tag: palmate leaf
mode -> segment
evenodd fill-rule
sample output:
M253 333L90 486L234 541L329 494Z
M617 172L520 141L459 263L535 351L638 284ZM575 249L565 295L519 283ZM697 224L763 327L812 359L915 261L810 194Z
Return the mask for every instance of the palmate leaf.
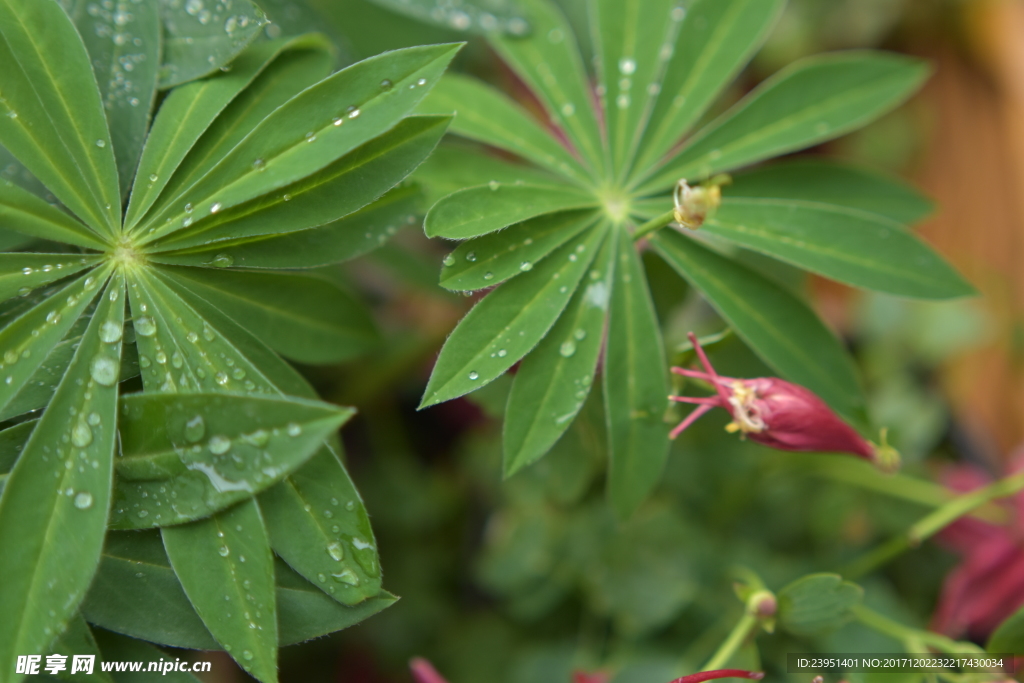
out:
M660 329L632 233L649 220L644 236L671 221L671 191L679 180L698 181L827 141L864 125L902 103L921 83L929 69L917 59L879 52L848 52L801 60L771 78L703 128L692 131L760 46L782 11L784 0L592 1L586 5L596 54L594 91L567 21L551 0L531 0L521 4L533 30L526 36L491 35L488 42L542 104L545 116L537 120L509 98L465 76L447 76L419 111L456 114L451 133L520 157L517 164L474 148L446 146L416 174L434 203L425 220L426 235L465 240L445 260L440 283L449 290L472 291L500 285L464 318L442 349L425 393L423 407L458 396L493 380L523 357L505 413L505 475L543 456L574 419L576 388L562 380L564 371L585 376L593 349L585 349L577 361L556 358L574 316L583 316L588 280L581 279L563 323L528 326L522 345L508 350L503 326L535 310L535 296L543 289L515 267L542 266L597 224L608 227L618 260L608 291L609 311L585 313L587 330L606 330L602 370L610 454L609 496L619 516L629 516L657 482L667 451L667 430L662 422L667 388ZM835 280L867 288L921 298L951 298L973 292L957 273L903 226L927 213L929 203L903 183L841 164L801 161L738 173L717 214L705 222L705 232ZM654 250L700 292L751 348L784 377L809 387L864 428L863 398L852 360L807 304L728 257L680 234L653 235Z
M133 17L82 14L79 3L36 2L1 0L0 47L14 67L0 71L0 91L9 110L0 125L0 143L18 182L0 181L0 220L24 238L4 240L4 248L42 241L66 243L75 250L0 254L0 420L16 423L0 433L0 555L4 579L0 681L21 680L13 671L18 653L43 651L59 633L80 634L78 611L87 590L123 592L123 579L93 581L107 529L159 526L168 550L159 549L163 591L134 593L130 602L106 596L84 601L86 621L166 644L225 648L255 677L276 680L276 648L349 626L394 602L381 588L381 569L366 509L341 461L336 430L353 411L319 404L310 385L270 347L306 362L332 362L367 349L374 336L366 309L329 282L310 275L227 269L226 250L244 266L309 268L345 260L381 245L418 211L419 191L402 181L428 156L448 124L447 117L408 116L438 80L458 45L398 50L329 76L330 54L322 38L262 42L227 64L260 23L240 19L253 5L235 0L230 17L223 2L191 3L161 2L164 31L156 46L130 41L152 66L160 54L173 61L166 38L204 41L205 68L179 60L177 74L213 75L165 96L140 159L138 130L148 127L153 73L142 71L136 90L118 90L118 68L130 55L100 40L109 22L140 32L153 29L149 5ZM176 599L183 602L198 635L191 641L140 625ZM145 393L118 401L119 383L141 373ZM133 187L123 231L117 172L123 187ZM121 537L126 548L154 538L137 532ZM123 95L139 97L139 105L102 107ZM71 17L82 31L101 28L84 46ZM65 127L73 103L76 120Z

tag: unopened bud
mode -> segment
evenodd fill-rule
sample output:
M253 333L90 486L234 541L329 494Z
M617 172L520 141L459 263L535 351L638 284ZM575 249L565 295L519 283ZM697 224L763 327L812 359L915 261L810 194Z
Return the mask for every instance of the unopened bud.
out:
M776 612L778 604L775 595L770 591L766 590L762 590L751 595L747 602L748 610L752 615L762 619L772 618Z

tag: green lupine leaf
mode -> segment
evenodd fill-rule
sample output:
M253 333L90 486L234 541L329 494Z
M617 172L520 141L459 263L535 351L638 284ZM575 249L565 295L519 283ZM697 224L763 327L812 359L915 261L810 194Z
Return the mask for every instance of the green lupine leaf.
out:
M642 187L656 190L671 186L680 178L703 178L833 139L865 125L903 102L922 84L929 72L927 64L917 59L888 53L852 51L802 59L771 77L731 109L696 134L680 153Z
M188 524L162 528L161 533L168 558L188 598L208 630L246 672L263 682L277 682L277 657L278 631L273 557L258 505L253 498L209 518Z
M329 72L330 56L329 47L320 36L305 36L300 38L257 43L239 55L227 73L218 73L214 76L176 88L163 101L150 131L142 156L125 220L125 228L132 228L154 203L188 153L223 111L274 62L280 70L286 62L297 71L314 75L325 75Z
M72 254L0 254L0 301L28 293L28 291L74 274L99 263L99 258L94 256L76 256Z
M923 219L934 210L934 203L903 180L849 164L829 160L813 159L798 159L769 165L736 175L726 191L728 197L750 197L801 200L831 204L878 214L902 224L913 224Z
M0 331L0 348L4 349L0 364L0 411L5 410L46 359L48 355L75 323L98 293L98 276L94 273L82 275L18 317Z
M439 45L402 49L362 61L305 90L272 112L203 177L171 198L165 190L166 201L153 211L143 226L156 226L153 233L143 232L145 243L152 240L254 198L283 188L325 168L344 155L393 127L414 108L441 74L460 46Z
M808 388L849 419L860 420L863 412L864 399L853 362L840 343L807 304L770 280L674 231L660 231L650 240L663 258L706 297L709 302L729 323L743 340L770 366L787 379Z
M608 484L610 502L620 518L628 518L644 500L660 478L668 453L668 427L663 420L669 392L667 365L662 339L641 260L628 232L619 230L615 259L614 285L611 290L608 330L603 377L604 402L609 435L610 469Z
M303 464L319 447L322 441L350 418L354 411L307 400L263 397L231 397L220 394L141 394L124 397L121 402L121 455L115 464L116 482L110 528L131 529L178 524L206 517L269 487Z
M533 348L544 337L563 311L587 271L608 231L607 223L579 235L539 262L537 266L487 295L466 315L448 338L439 355L421 403L422 408L455 398L475 390L498 377Z
M51 349L44 362L36 370L22 388L0 412L0 422L45 407L65 374L77 347L81 343L84 324L88 324L88 318L82 317L66 338ZM119 382L139 376L138 357L133 345L122 348Z
M374 538L367 514L359 495L334 452L325 445L306 465L283 482L260 495L259 503L267 513L267 527L274 549L319 589L345 605L357 605L380 594L382 577Z
M22 188L49 202L56 202L56 197L20 162L4 147L0 144L0 181L9 181Z
M569 139L593 174L605 170L602 136L592 102L590 85L571 26L557 6L547 0L522 0L521 4L531 25L531 34L525 37L489 35L489 42L507 64L511 66L542 102L553 122L566 132Z
M145 642L103 630L95 632L95 639L101 652L102 659L109 662L144 662L147 668L152 661L163 665L172 661L169 654ZM200 683L199 679L186 671L164 670L160 669L160 679L172 683ZM137 683L145 674L114 670L107 675L116 683ZM156 677L155 672L148 676Z
M697 0L684 10L680 7L673 10L672 18L683 21L649 123L645 131L636 167L638 172L643 173L670 151L708 109L715 99L756 52L777 20L785 4L784 0Z
M393 189L375 202L354 213L324 226L289 233L261 235L217 242L213 244L155 254L150 259L168 264L189 266L229 264L237 267L260 268L312 268L353 259L382 245L404 225L415 223L422 196L419 188L410 183Z
M132 183L146 137L150 110L155 98L161 49L161 24L157 2L137 2L127 11L84 0L58 0L74 23L88 52L105 110L118 171L121 195L126 197Z
M801 636L817 636L834 631L854 617L850 609L862 601L863 589L855 583L844 581L838 574L811 574L790 583L778 592L778 608L777 615L779 626L790 633Z
M441 275L441 286L452 291L471 291L492 287L524 271L523 263L529 268L584 229L593 225L597 220L596 212L588 210L547 214L516 225L514 229L495 232L463 242L445 259Z
M1 0L0 5L0 61L5 67L0 74L0 142L68 208L99 234L113 235L120 227L120 199L116 167L106 120L87 52L73 24L57 3L34 0Z
M0 594L0 609L5 617L0 623L0 667L11 672L18 654L42 651L65 626L83 598L99 562L109 509L117 420L117 378L124 313L124 280L116 274L103 294L84 337L65 376L9 476L0 501L0 547L20 549L0 555L4 589Z
M608 139L610 161L616 178L623 179L633 158L658 95L662 77L679 29L682 6L675 0L593 0L589 3L594 44L598 53L596 61L601 87L600 92Z
M268 530L274 550L309 581L342 603L355 604L380 590L381 578L373 534L365 507L340 460L333 451L341 446L328 441L303 468L260 496L260 506L266 513ZM179 294L248 358L259 367L269 380L265 390L312 398L317 395L306 381L262 343L211 305L174 281L168 282ZM345 552L342 560L336 560L330 550L336 544Z
M993 653L1010 653L1017 654L1024 653L1024 608L1023 606L1002 622L990 636L986 645L986 651Z
M575 419L589 394L603 342L608 303L612 288L615 246L613 240L606 240L589 273L550 332L522 362L512 384L503 430L504 472L507 477L546 454Z
M219 646L194 610L169 562L158 531L140 532L113 532L109 534L100 567L82 610L88 621L107 630L164 645L215 651ZM385 592L354 607L342 606L296 574L283 562L275 560L274 571L277 584L278 638L281 646L297 643L348 627L373 615L395 602L395 597ZM105 643L101 638L100 643L106 653Z
M878 215L831 205L791 200L727 198L714 216L705 223L703 230L835 280L856 286L902 296L932 299L945 299L971 295L976 292L954 269L926 244L898 223Z
M4 229L0 229L0 252L12 252L26 247L36 240L32 237Z
M444 114L456 114L451 130L454 134L499 148L528 160L555 173L585 182L588 176L586 170L575 156L518 104L506 95L479 80L448 72L419 106L419 113Z
M199 271L187 268L168 266L161 270L247 328L284 356L310 364L338 362L366 353L374 348L379 340L371 314L363 303L324 278L296 273L276 273L264 271Z
M170 106L165 118L162 106L151 135L158 135L153 143L155 156L162 157L161 143L177 134L177 116L183 116L182 143L167 152L168 158L145 176L140 170L139 183L149 182L154 174L158 176L150 193L145 194L137 209L130 207L131 222L125 221L128 228L134 229L143 217L165 208L168 201L177 197L213 168L275 109L330 74L330 61L325 49L319 49L321 41L313 41L307 49L283 50L272 59L265 56L264 47L258 45L246 51L240 59L241 75L246 76L255 71L244 85L229 81L225 88L230 92L224 93L218 85L211 96L215 105L228 99L218 111L208 111L195 122L187 114L191 107L207 104L207 93L194 84L182 88L184 94L179 97L179 88L172 91L165 106ZM224 75L203 80L213 87ZM142 162L147 162L149 143ZM265 63L252 65L262 59L270 59Z
M530 165L508 162L472 144L444 142L434 152L417 170L413 178L423 186L426 194L426 206L431 206L444 197L459 190L479 185L482 179L507 184L523 183L537 185L548 185L561 183L559 177Z
M161 88L169 88L213 73L227 64L251 42L255 39L266 22L265 16L258 6L249 0L214 0L209 7L184 0L158 0L163 24L163 47L162 62L159 75Z
M19 186L9 181L0 179L0 219L5 227L29 236L66 243L93 249L106 249L105 243L93 232L64 212Z
M65 630L51 645L51 650L70 658L76 655L91 655L98 660L104 659L91 630L80 613L74 615L69 622ZM71 666L58 674L59 679L78 683L87 683L98 680L104 683L112 683L112 677L99 666L97 661L93 673L78 672L70 674Z
M375 4L425 22L461 31L486 32L500 31L518 35L524 34L529 31L529 24L520 11L516 3L509 0L461 0L457 3L442 4L432 0L370 0Z
M4 430L0 431L0 493L2 493L8 477L38 421L33 420L24 422Z
M449 119L444 117L416 117L404 118L392 129L345 155L322 170L282 188L282 194L265 195L232 208L222 210L215 216L178 231L161 240L156 248L162 250L206 246L212 242L269 234L280 234L324 225L339 219L369 204L407 177L430 153L445 132Z
M573 209L596 207L598 201L586 192L567 186L551 185L503 184L494 182L489 184L464 189L447 196L432 207L425 218L425 231L428 236L452 239L466 239L494 232L510 225L546 214Z

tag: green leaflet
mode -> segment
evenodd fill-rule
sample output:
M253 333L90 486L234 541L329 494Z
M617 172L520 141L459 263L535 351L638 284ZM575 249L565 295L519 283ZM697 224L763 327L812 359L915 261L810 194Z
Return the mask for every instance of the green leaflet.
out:
M161 534L167 554L175 573L191 603L209 631L246 672L263 682L276 682L278 631L273 557L256 500L250 499L205 520L162 529Z
M297 95L271 113L203 177L155 210L139 229L153 227L155 232L143 231L145 243L254 198L285 187L319 171L362 144L390 129L416 106L443 71L460 46L442 45L398 50L365 60L335 74Z
M581 234L558 249L525 274L514 279L487 295L466 315L448 338L438 357L420 405L421 409L474 391L498 377L533 348L546 335L569 301L608 232L607 223Z
M830 160L814 159L797 159L772 164L736 175L725 193L728 197L745 197L802 200L835 205L875 213L902 224L913 224L923 219L934 210L934 203L903 180L860 167Z
M13 672L17 654L42 651L65 626L83 598L99 562L109 508L117 419L117 382L124 314L124 280L120 274L114 276L100 299L95 314L65 376L9 476L0 501L0 547L20 549L0 555L0 569L4 578L4 590L0 595L0 610L5 615L0 624L0 670Z
M120 417L121 454L114 465L117 476L110 528L130 529L179 524L205 517L268 488L303 464L319 447L324 438L334 433L355 412L313 401L279 398L231 397L220 394L143 394L122 397Z
M283 64L293 65L296 72L307 73L314 78L328 74L330 59L329 48L319 36L306 36L301 38L258 43L241 53L233 62L230 71L173 89L163 102L149 132L147 143L143 151L125 220L126 229L132 228L154 203L188 153L229 104L246 91L261 74L273 64L278 68Z
M38 421L33 420L24 422L4 430L0 431L0 493L1 495L7 479L16 461L28 440Z
M24 235L8 230L0 229L0 252L11 252L28 247L34 240L31 236Z
M89 55L105 111L118 172L121 196L127 196L132 183L146 137L150 111L155 97L161 49L161 27L157 2L134 3L129 12L84 0L59 0L76 27Z
M76 322L86 308L97 295L100 276L95 273L88 273L79 277L26 312L0 330L0 349L4 350L0 363L0 411L5 410L46 359L50 352Z
M427 214L424 226L428 237L444 237L448 239L465 239L487 234L514 224L549 213L597 206L597 201L593 196L569 186L551 185L504 184L493 182L487 184L458 191L437 202Z
M207 6L175 0L158 0L163 24L163 47L159 87L166 89L213 73L227 64L260 33L267 19L260 8L249 0L216 0Z
M206 246L222 241L266 234L274 235L324 225L339 219L372 202L407 177L430 153L446 130L449 119L444 117L417 117L403 118L394 128L345 155L324 169L283 188L281 194L265 195L230 209L222 210L215 216L172 234L162 240L154 248L161 250Z
M92 249L103 249L107 246L97 235L64 212L48 203L27 190L9 181L0 179L0 219L5 227L30 236L62 242Z
M819 636L836 630L853 618L851 608L862 601L864 590L855 583L844 581L838 574L810 574L787 585L778 592L778 623L783 630L798 636Z
M117 170L106 120L86 50L71 21L56 2L39 2L35 0L0 0L0 64L5 65L0 75L0 142L66 206L99 234L114 235L120 226Z
M847 418L862 424L864 399L853 362L840 343L815 314L808 305L769 280L674 231L659 231L650 240L660 255L694 286L700 290L715 309L726 319L741 338L770 366L787 379L810 389Z
M660 90L662 77L683 15L676 0L593 0L589 3L591 18L592 38L598 53L596 62L601 85L600 93L608 139L609 155L615 178L621 180L625 178Z
M171 567L158 532L113 532L109 534L96 578L81 609L88 621L105 629L163 645L210 650L220 648L192 607ZM355 607L346 607L333 600L278 560L274 565L278 614L278 639L281 646L297 643L348 627L380 611L395 602L395 598L386 592Z
M75 683L87 683L98 680L104 683L113 683L110 674L102 671L98 661L103 659L93 634L80 613L74 615L69 622L65 631L50 646L50 650L69 657L68 664L73 662L72 655L93 655L97 661L91 674L83 672L70 673L72 666L68 666L59 676L62 680L71 681Z
M640 193L665 189L681 178L702 178L833 139L864 125L900 104L916 90L928 75L929 67L919 60L887 53L851 51L802 59L771 77L731 109L696 134L679 154L643 183Z
M375 4L425 22L456 30L488 33L498 31L521 35L529 31L529 24L513 0L465 0L449 5L440 5L433 0L370 0Z
M26 294L31 290L69 276L98 263L99 259L94 256L76 256L69 254L8 254L0 253L0 301Z
M426 206L431 206L444 197L459 190L479 185L482 179L505 184L525 183L535 185L548 185L562 182L559 176L526 164L509 162L489 153L474 144L444 141L417 170L412 178L423 186L426 196ZM453 127L449 132L455 132Z
M651 491L659 479L668 454L668 428L663 419L668 403L669 389L666 358L661 335L641 260L628 233L620 230L616 252L614 284L611 290L608 330L603 377L604 403L609 436L610 460L608 491L611 505L621 519L629 518Z
M587 171L576 158L516 102L499 91L475 79L457 74L447 73L418 108L420 113L455 114L451 130L454 134L493 146L524 158L548 170L583 182L587 181Z
M555 249L598 220L595 212L591 210L561 212L543 215L516 225L514 229L495 232L463 242L444 259L440 283L442 287L454 291L472 291L494 286L529 269Z
M380 592L380 567L376 556L375 543L366 510L342 464L332 452L333 447L328 441L303 469L263 494L260 499L261 507L266 511L273 549L297 571L341 603L354 604ZM196 317L195 309L209 325L214 335L223 334L237 367L259 367L261 372L251 389L273 394L282 392L307 397L315 397L315 393L305 380L258 340L209 303L169 278L164 284L174 289L160 289L178 313ZM334 543L342 545L353 544L340 561L336 560L327 548ZM346 570L360 579L349 584L333 580L326 585L327 578L339 573L348 580ZM277 520L288 520L282 526Z
M40 181L4 147L0 144L0 181L8 181L30 192L38 197L51 201L57 200Z
M171 658L167 653L145 642L106 631L99 631L94 635L104 661L123 662L146 662L148 667L148 662L170 662ZM200 683L199 679L187 672L161 670L160 677L169 683ZM120 672L114 671L107 675L114 681L118 683L135 683L140 677L129 672Z
M672 19L679 18L682 22L647 128L643 133L643 141L635 168L637 173L644 173L679 141L701 117L721 92L756 52L779 16L785 4L784 0L697 0L684 10L680 8L673 9Z
M415 215L421 203L421 192L414 184L403 184L390 191L378 200L360 210L324 226L280 234L259 235L217 242L213 244L154 254L150 260L175 265L219 265L254 268L312 268L353 259L382 245L404 225L415 223Z
M378 334L370 312L362 302L322 277L295 273L281 273L262 271L206 271L177 267L165 267L160 270L205 299L262 339L272 348L287 357L310 364L338 362L371 351L378 342Z
M583 406L590 390L603 342L608 305L613 283L615 243L607 239L588 274L550 332L522 362L514 378L508 402L503 430L504 472L507 477L546 454L572 423Z
M993 653L1019 653L1024 652L1024 608L1018 610L1001 623L991 635L986 644L986 651Z
M267 528L274 549L311 582L342 604L353 606L371 601L381 594L382 574L374 538L367 514L357 491L331 448L325 445L308 463L281 483L260 495L259 504L267 513Z
M591 174L609 170L603 162L603 149L602 136L592 102L590 84L570 24L558 8L547 0L520 0L531 26L531 34L525 37L490 35L487 39L504 61L511 66L543 103L553 122L564 130Z
M976 291L946 262L926 244L899 224L877 215L835 206L794 200L728 198L702 230L778 258L815 273L852 285L903 296L931 299L945 299L971 295Z

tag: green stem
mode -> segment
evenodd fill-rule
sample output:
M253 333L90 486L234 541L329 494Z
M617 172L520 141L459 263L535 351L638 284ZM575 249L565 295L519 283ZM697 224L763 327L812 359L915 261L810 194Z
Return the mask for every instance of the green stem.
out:
M945 653L957 653L964 652L966 644L962 644L945 636L928 631L912 628L891 619L863 605L857 605L851 608L856 619L866 626L882 634L904 643L916 641Z
M724 668L742 644L759 627L759 620L745 608L743 616L735 626L726 639L703 668L702 671L714 670Z
M675 220L674 215L674 210L669 211L654 218L639 226L633 234L634 241L637 241L664 227Z
M874 549L848 566L843 574L849 578L858 578L881 566L911 547L915 547L958 519L995 500L1013 495L1024 489L1024 472L1019 472L980 489L958 496L940 507L911 526L905 534L893 538Z

